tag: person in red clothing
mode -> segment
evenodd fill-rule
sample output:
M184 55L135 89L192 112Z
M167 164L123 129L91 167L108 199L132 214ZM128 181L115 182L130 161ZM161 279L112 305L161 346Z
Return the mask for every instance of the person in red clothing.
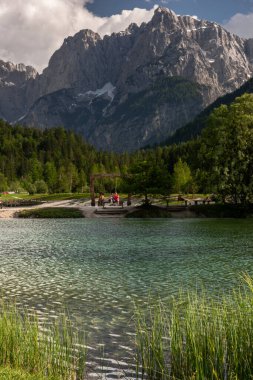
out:
M119 204L119 196L117 192L115 192L113 198L114 203Z

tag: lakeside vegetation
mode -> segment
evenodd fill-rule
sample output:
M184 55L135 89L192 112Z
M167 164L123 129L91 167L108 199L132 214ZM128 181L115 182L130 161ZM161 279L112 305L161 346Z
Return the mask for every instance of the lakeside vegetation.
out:
M253 311L252 307L253 299L253 282L250 277L244 276L246 285L239 287L228 295L221 295L214 299L204 293L200 294L182 294L174 298L168 311L163 305L151 309L147 312L139 309L136 314L136 323L137 335L136 339L137 351L137 366L139 377L160 380L201 380L205 379L212 380L250 380L253 376Z
M135 340L136 362L136 377L151 380L204 380L242 380L251 379L253 375L252 361L253 357L253 280L246 274L243 283L229 293L214 297L204 292L198 293L189 293L181 291L172 297L169 304L158 304L150 306L146 309L137 307L135 312L136 334ZM13 306L2 305L0 315L0 373L1 379L12 380L57 380L84 379L87 359L86 351L66 320L52 327L47 335L44 334L36 317L19 311Z
M31 218L36 219L40 218L40 219L44 218L49 219L58 218L56 219L67 218L84 218L84 216L82 212L78 209L70 207L50 207L46 208L41 208L26 210L21 211L17 213L18 218L26 218L24 219Z
M48 379L51 380L47 377L41 376L37 374L30 374L25 371L16 369L8 368L0 368L0 376L1 380L44 380Z
M47 333L43 333L43 327L35 315L32 315L26 311L21 311L16 309L15 305L11 305L1 304L0 313L0 371L1 379L12 380L29 380L42 380L46 379L53 380L66 380L82 378L85 370L86 354L86 350L81 348L82 347L80 339L73 331L69 322L64 318L50 327L47 326Z
M246 205L248 206L237 204L238 205L228 204L213 204L211 205L202 205L190 206L189 209L190 211L194 212L196 216L200 216L210 218L242 218L253 217L253 205Z

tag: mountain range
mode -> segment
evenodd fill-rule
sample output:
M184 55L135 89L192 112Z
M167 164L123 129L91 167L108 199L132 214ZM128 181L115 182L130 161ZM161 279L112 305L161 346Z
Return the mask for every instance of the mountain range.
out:
M39 75L33 67L0 61L0 117L10 122L43 128L48 128L61 125L83 135L91 143L101 150L131 151L150 145L162 143L182 127L193 120L197 115L218 98L237 89L253 76L253 39L243 39L228 32L218 24L188 16L178 16L173 11L163 8L157 8L151 21L140 26L132 23L125 31L101 38L98 34L90 30L82 30L74 36L65 39L62 46L53 54L46 69Z

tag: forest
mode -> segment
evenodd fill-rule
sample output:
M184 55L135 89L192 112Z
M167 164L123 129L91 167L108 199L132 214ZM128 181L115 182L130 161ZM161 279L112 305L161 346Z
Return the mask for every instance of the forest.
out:
M212 111L207 120L201 135L187 142L144 149L131 153L118 153L98 151L86 142L79 136L62 128L55 128L43 130L18 126L12 126L4 121L0 121L0 192L6 191L36 193L60 193L89 192L89 175L97 173L120 173L126 179L119 182L120 190L145 195L156 194L167 196L172 193L194 193L215 194L223 201L229 201L233 203L251 203L253 199L253 94L245 94L235 99L230 105L221 105ZM96 191L111 191L113 184L111 179L96 182Z

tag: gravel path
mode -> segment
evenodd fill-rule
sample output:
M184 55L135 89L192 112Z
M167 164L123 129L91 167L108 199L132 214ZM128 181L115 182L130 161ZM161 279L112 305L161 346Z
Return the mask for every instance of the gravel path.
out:
M28 210L41 208L58 207L64 207L75 208L81 210L85 217L88 218L98 218L105 217L105 215L100 215L95 213L97 207L91 207L90 204L90 200L83 202L82 202L78 200L65 200L63 201L58 201L46 202L39 205L32 206L16 207L3 207L0 211L0 219L8 219L15 218L17 213L24 210ZM112 216L111 217L125 217L123 216L125 215L116 215ZM128 207L128 210L132 209L134 207ZM107 217L111 216L106 215Z

